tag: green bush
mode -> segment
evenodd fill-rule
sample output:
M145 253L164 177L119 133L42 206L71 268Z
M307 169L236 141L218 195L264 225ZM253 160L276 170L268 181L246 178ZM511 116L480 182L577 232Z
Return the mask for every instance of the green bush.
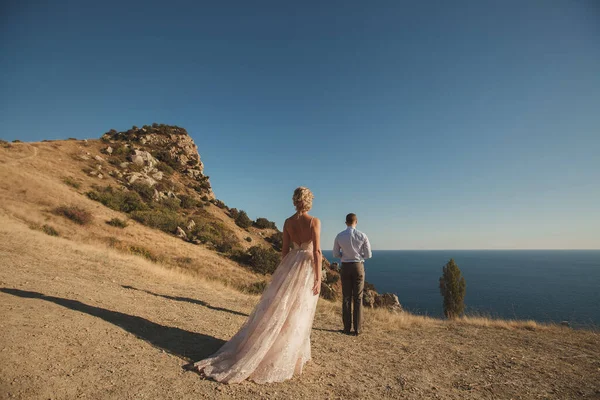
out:
M143 247L139 246L130 246L129 248L129 252L133 254L141 256L153 262L157 262L158 261L158 257L157 257L149 250Z
M268 284L266 281L258 281L244 287L243 286L243 291L244 291L251 294L262 294L266 288Z
M241 210L240 210L235 220L236 225L237 225L242 228L245 229L249 228L252 224L252 221L248 216L245 211Z
M233 233L227 233L222 235L216 243L214 243L217 251L224 253L230 253L238 247L238 239Z
M124 228L127 226L127 222L118 218L113 218L110 220L106 221L107 224L112 226L120 228Z
M69 219L78 224L83 225L89 224L93 218L92 214L88 211L84 209L77 206L61 206L54 209L53 211L55 214L63 216Z
M266 241L270 242L273 246L275 250L280 251L282 250L283 244L283 233L281 232L277 232L270 236L265 239Z
M213 204L219 208L223 209L224 208L226 207L225 203L223 201L216 199L212 199L214 200L210 200L212 204Z
M466 282L459 268L453 259L451 259L443 268L443 273L439 281L439 286L443 301L444 313L446 317L451 319L459 317L465 310L464 299L466 292Z
M175 233L178 226L183 225L184 220L175 212L164 209L152 209L154 210L142 211L135 211L131 213L131 218L145 225L162 230L162 231L170 233Z
M59 235L58 231L51 226L45 224L45 225L42 226L42 231L47 234L51 236L59 236Z
M236 208L230 208L228 212L228 214L231 218L235 220L239 215L239 210Z
M248 242L252 242L252 238L251 237L247 237L244 239Z
M64 183L76 189L79 189L81 186L82 185L78 182L72 177L64 177L63 180Z
M247 253L247 264L256 272L263 274L272 274L277 267L281 259L280 253L270 248L265 248L258 246L252 246Z
M102 188L96 187L95 189L86 193L89 198L99 202L108 207L115 210L127 213L138 211L143 211L148 209L147 205L136 191L127 191L118 189L116 190L109 186Z
M154 188L151 186L147 184L137 181L133 183L132 183L130 187L131 189L139 194L141 198L147 202L153 201L152 200L154 196Z
M180 199L169 197L170 198L165 198L161 200L160 204L162 207L175 212L179 210L180 209L181 201Z
M156 167L159 171L161 171L167 175L168 176L172 175L175 171L174 168L164 162L159 162Z
M186 209L191 209L201 207L204 205L192 196L186 195L180 195L179 198L181 202L180 204L181 208Z
M257 218L255 222L253 224L254 226L260 229L277 229L276 224L273 222L265 218Z

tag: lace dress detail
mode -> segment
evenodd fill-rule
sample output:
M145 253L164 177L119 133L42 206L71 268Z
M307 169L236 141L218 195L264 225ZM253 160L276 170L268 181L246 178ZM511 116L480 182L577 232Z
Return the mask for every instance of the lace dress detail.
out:
M265 290L259 302L242 327L225 345L209 358L198 362L193 365L206 376L225 383L238 383L246 379L259 383L279 382L292 378L295 373L300 374L305 363L311 359L310 335L318 297L312 293L314 278L312 241L299 244L293 243L293 249L284 257L274 273L271 282Z

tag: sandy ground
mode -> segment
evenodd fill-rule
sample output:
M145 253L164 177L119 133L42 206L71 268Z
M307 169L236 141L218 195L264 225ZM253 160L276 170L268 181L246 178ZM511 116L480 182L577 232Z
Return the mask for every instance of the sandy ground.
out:
M124 216L89 200L82 194L91 183L74 154L81 151L98 151L99 143L65 142L18 144L0 150L0 398L39 399L255 399L368 399L391 398L414 399L559 399L600 398L600 333L532 324L481 321L453 322L367 310L363 336L356 338L341 334L340 305L320 300L311 339L313 358L302 375L284 383L260 385L249 382L237 385L219 384L184 369L185 365L214 353L239 328L259 298L237 292L230 287L262 279L216 253L132 222L124 231L104 224L107 219ZM106 238L141 245L161 254L168 262L166 267L108 246ZM51 213L51 208L64 204L74 204L94 212L94 222L82 227ZM47 223L60 231L60 237L51 237L37 229ZM65 175L83 183L79 190L64 184ZM191 260L185 268L179 268L172 262L179 257Z
M225 385L204 379L182 367L215 352L239 327L258 299L219 285L173 272L135 256L120 254L114 250L48 236L0 216L0 311L0 397L28 399L99 399L276 398L406 398L410 399L429 398L460 399L471 398L600 398L600 339L598 333L560 328L549 328L536 330L485 328L438 321L402 329L386 329L367 325L363 336L356 338L340 334L338 306L321 300L312 333L313 361L308 364L304 374L284 383L260 385L249 382L237 385Z

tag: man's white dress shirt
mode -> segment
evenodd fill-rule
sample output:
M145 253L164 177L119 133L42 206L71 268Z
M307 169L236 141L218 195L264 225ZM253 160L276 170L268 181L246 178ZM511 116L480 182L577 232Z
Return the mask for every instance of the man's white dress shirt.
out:
M334 242L333 253L333 257L340 258L342 262L363 262L364 260L372 257L372 253L369 241L366 235L353 227L349 227L337 235Z

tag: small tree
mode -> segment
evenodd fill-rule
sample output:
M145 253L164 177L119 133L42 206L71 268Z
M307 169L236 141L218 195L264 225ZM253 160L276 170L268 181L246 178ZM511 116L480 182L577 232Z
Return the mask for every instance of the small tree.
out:
M453 259L450 259L448 263L443 268L443 274L439 281L440 292L443 297L443 301L444 313L447 318L455 318L459 316L463 313L465 307L464 303L464 299L466 291L466 282L459 268Z
M235 223L239 226L244 229L248 228L252 225L252 221L248 216L245 211L242 210L241 209L235 219Z

